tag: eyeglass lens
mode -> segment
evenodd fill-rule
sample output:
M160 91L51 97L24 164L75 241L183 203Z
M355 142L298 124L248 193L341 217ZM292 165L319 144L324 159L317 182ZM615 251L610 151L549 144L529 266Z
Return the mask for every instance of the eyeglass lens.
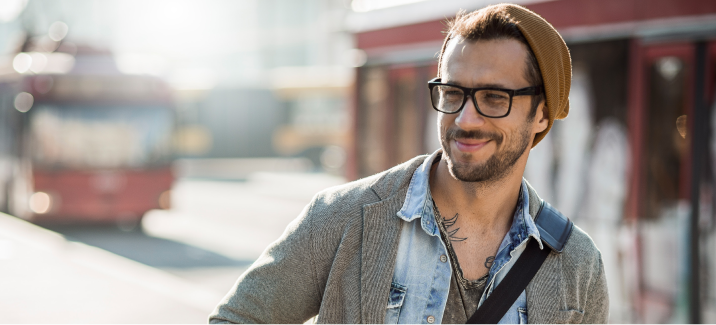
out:
M510 108L510 95L506 92L498 90L477 90L474 95L474 100L477 105L479 111L484 115L490 117L500 117L506 115ZM445 113L454 113L460 110L465 101L465 94L463 90L456 87L445 85L438 85L432 88L431 97L433 106L438 110Z

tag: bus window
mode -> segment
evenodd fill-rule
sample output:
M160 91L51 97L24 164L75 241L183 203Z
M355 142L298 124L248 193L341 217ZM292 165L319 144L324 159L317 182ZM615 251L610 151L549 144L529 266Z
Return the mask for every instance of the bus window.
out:
M40 168L65 169L94 169L135 168L167 163L170 158L171 130L173 121L170 109L160 106L136 107L51 106L37 106L30 118L30 132L31 136L30 147L33 164Z

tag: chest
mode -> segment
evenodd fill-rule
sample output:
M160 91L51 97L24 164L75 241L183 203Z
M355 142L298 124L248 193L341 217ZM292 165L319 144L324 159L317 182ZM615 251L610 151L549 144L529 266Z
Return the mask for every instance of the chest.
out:
M500 242L495 241L490 241L478 242L478 240L471 240L475 243L470 243L469 237L468 240L460 242L452 242L451 244L458 264L461 269L465 279L473 281L478 279L484 276L488 273L494 262Z
M443 221L441 226L444 231L442 232L448 246L452 250L453 256L462 272L463 277L468 280L474 281L488 274L495 260L500 245L505 234L486 231L482 228L462 224Z
M446 257L451 253L438 231L436 223L426 218L403 223L401 232L391 281L385 318L385 323L423 323L432 316L437 324L441 321L450 297L451 280L454 275L451 264ZM475 263L478 259L466 255L463 259L468 264L466 268L467 277L476 279L488 273L489 269L484 266L485 260ZM489 252L494 249L486 250L479 250L486 245L475 245L466 239L465 244L459 251L466 252L465 248L471 248L479 252ZM480 275L471 276L474 269L480 270ZM526 305L526 299L517 305L523 309ZM510 314L515 316L519 309L515 307ZM498 250L496 245L494 251ZM478 265L478 268L471 265ZM499 271L496 276L500 275Z

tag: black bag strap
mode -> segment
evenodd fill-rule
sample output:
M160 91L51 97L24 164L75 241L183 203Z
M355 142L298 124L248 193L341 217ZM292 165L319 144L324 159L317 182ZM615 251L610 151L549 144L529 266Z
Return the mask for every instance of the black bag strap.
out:
M539 230L541 239L550 249L540 249L538 243L534 240L529 241L526 248L505 277L467 322L469 324L494 324L498 323L536 274L552 250L561 254L573 228L573 223L548 203L542 200L539 210L536 215L535 222Z
M495 324L499 322L534 276L537 272L549 254L550 250L546 249L540 250L539 246L535 240L530 240L525 250L505 277L467 322L467 324Z

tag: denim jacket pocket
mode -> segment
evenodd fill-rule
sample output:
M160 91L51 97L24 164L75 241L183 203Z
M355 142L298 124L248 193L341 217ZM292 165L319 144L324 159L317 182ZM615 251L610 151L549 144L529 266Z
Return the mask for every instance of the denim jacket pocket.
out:
M399 319L401 308L406 295L407 287L392 281L385 319L385 324L397 324Z
M526 308L519 307L518 310L519 324L528 324L528 317Z

